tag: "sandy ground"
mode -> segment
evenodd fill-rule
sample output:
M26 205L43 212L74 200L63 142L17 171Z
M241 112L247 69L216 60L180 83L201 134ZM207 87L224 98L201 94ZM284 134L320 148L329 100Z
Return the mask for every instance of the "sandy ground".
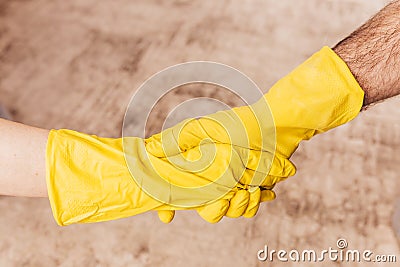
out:
M79 1L49 1L45 0L19 1L0 0L0 99L11 111L16 120L27 124L49 128L68 128L104 136L116 137L120 135L124 111L131 95L140 84L154 73L173 64L194 60L212 60L230 65L244 72L265 90L294 67L324 45L333 45L382 7L387 1L342 0L222 1ZM303 144L293 158L298 168L298 174L276 187L278 198L273 202L263 204L257 216L252 219L225 219L217 225L210 225L203 221L193 212L179 212L172 224L166 225L159 222L154 212L116 221L86 225L76 225L62 228L55 225L47 199L0 198L0 266L302 266L302 264L257 261L257 251L268 245L270 249L310 249L321 250L336 246L336 240L341 237L346 239L350 249L371 249L376 254L396 254L400 262L398 237L399 221L393 218L399 198L400 144L399 97L365 111L352 122ZM171 99L186 99L194 94L181 90ZM160 123L163 112L158 112L154 124ZM172 102L166 101L161 110L170 108ZM334 266L353 266L353 263L338 263ZM382 264L378 266L396 266L396 264Z

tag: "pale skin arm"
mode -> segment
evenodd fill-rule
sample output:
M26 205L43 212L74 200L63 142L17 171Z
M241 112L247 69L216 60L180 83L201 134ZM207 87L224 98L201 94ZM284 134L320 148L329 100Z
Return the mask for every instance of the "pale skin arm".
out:
M365 92L364 106L369 105L400 94L400 1L395 1L387 6L357 30L336 45L333 49L346 63ZM45 154L47 138L50 131L0 119L0 195L39 197L47 197L47 190L45 176Z
M0 195L39 197L47 197L47 190L45 176L45 150L49 131L5 120L0 118Z

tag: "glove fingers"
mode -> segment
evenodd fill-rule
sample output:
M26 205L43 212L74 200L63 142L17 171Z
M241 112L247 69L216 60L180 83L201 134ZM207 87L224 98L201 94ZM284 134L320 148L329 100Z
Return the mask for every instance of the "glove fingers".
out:
M229 207L229 201L225 199L223 199L199 208L197 210L198 214L205 220L210 223L216 223L220 221L226 213Z
M160 210L162 211L158 211L158 216L161 222L166 223L166 224L171 222L173 220L175 213L175 211L171 210Z
M293 176L296 172L296 168L295 166L289 159L283 158L279 156L275 156L273 162L273 163L269 172L269 175L274 176L286 178L290 176Z
M248 169L264 175L264 176L268 175L269 172L274 158L274 154L268 151L265 151L250 149L246 147L234 146L235 151L236 151L242 160L243 161L243 165Z
M249 218L254 217L258 211L261 198L261 191L259 187L257 187L254 191L250 193L249 199L249 203L243 215L244 217Z
M226 213L226 216L232 218L236 218L242 216L246 209L249 203L249 201L250 193L246 190L239 190L235 195L230 201L230 204L228 209Z
M244 185L251 185L254 187L252 188L260 186L265 187L265 189L272 189L276 183L273 176L266 175L260 172L255 171L247 168L240 178L240 183Z
M274 200L276 197L276 195L274 191L270 190L261 190L261 194L260 201L263 202Z
M154 135L145 140L146 146L147 151L157 157L168 157L176 155L182 152L197 146L199 146L202 141L210 138L207 133L202 126L198 119L189 119L179 123L171 128L166 129L162 132Z

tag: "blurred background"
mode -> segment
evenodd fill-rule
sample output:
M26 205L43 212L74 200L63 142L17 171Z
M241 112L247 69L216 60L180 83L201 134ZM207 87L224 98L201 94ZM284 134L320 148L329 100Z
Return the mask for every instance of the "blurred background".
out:
M332 46L359 26L389 1L383 0L257 0L192 1L178 0L108 1L78 0L62 1L36 0L0 1L0 101L16 121L44 128L67 128L108 137L120 137L124 111L133 92L151 75L171 65L192 60L209 60L227 64L245 73L266 91L275 82L324 45ZM178 212L174 221L168 225L161 224L154 212L110 222L62 227L57 226L53 220L48 200L0 197L0 266L299 266L303 264L257 261L257 251L267 245L271 249L308 249L321 250L336 246L337 238L346 238L350 249L371 249L375 254L399 254L400 204L399 180L400 162L400 98L395 98L370 108L348 124L301 144L293 158L299 173L276 187L277 200L262 205L257 216L252 219L226 219L215 225L206 224L195 212ZM170 100L161 102L152 121L154 129L162 122L164 111L170 109L173 102L199 95L196 90L175 90ZM219 92L205 89L204 95L222 99ZM353 266L355 263L336 263L335 266Z

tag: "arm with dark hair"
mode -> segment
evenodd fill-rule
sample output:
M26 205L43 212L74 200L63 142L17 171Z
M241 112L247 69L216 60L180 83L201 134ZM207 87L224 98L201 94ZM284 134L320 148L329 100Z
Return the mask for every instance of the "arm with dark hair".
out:
M333 49L346 63L364 91L365 95L363 107L400 94L400 1L398 0L389 4L358 29L349 36L337 44Z

